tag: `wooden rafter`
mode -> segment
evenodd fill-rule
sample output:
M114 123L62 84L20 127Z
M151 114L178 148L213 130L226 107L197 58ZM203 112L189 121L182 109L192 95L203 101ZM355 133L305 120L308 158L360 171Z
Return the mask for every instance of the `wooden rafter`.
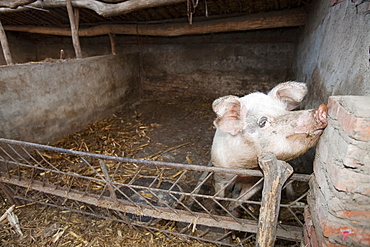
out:
M271 12L252 14L239 17L234 17L210 20L199 22L194 21L192 25L190 25L186 22L178 23L144 24L100 25L88 28L80 28L79 33L78 31L79 36L94 36L112 34L141 35L156 36L175 36L212 33L250 30L274 28L301 26L305 25L306 19L306 14L304 10L300 9L293 9L289 10ZM34 33L67 36L71 36L71 30L67 28L54 28L46 27L24 26L4 26L4 30L11 31L27 32Z

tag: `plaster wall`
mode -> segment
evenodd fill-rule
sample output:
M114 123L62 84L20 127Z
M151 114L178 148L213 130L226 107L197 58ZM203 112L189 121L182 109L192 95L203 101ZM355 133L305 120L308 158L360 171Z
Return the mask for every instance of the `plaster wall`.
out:
M179 37L172 39L161 39L141 46L141 55L143 70L143 80L144 90L155 94L162 93L173 95L200 95L212 98L229 94L242 95L255 91L267 91L280 82L291 79L291 69L294 58L297 40L300 33L300 29L281 29L277 30L265 30L246 32L230 33L192 37Z
M156 94L186 96L205 96L213 98L227 94L234 94L241 95L255 91L267 91L280 82L291 79L292 65L294 59L297 42L301 29L297 28L282 28L284 29L263 30L239 32L175 37L144 37L115 35L116 50L117 54L139 53L142 82L147 93ZM74 53L71 37L64 37L8 32L8 38L17 63L23 63L31 61L42 61L46 59L60 59L60 50L64 50L64 58L74 58ZM93 37L81 37L80 40L83 57L111 54L111 49L108 35ZM19 42L26 43L21 47Z
M332 7L330 1L315 1L311 4L307 23L300 39L297 49L297 53L295 65L295 70L296 78L301 81L305 81L309 87L309 91L308 96L305 101L306 108L315 107L324 102L327 102L329 96L334 95L370 95L370 65L369 60L370 56L369 52L370 44L370 17L367 13L368 2L358 5L357 4L362 1L344 1L333 6Z
M63 136L85 128L87 124L97 121L116 111L123 105L136 97L140 97L141 87L139 76L138 55L133 54L129 55L105 56L68 60L61 60L54 62L20 64L0 67L0 137L42 143L57 141Z

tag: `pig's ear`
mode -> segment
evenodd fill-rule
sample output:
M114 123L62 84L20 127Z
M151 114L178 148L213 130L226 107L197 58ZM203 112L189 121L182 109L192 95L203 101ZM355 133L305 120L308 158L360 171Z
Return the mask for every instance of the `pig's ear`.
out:
M288 110L292 110L296 108L300 103L303 99L307 92L307 88L305 84L306 83L295 82L292 81L288 82L282 83L273 88L268 94L270 96L278 99L286 104L286 109Z
M246 109L244 105L237 96L226 96L219 98L214 101L212 106L214 111L217 115L217 117L214 123L216 127L225 132L229 133L234 136L238 134L244 127L244 122L243 120L246 115Z

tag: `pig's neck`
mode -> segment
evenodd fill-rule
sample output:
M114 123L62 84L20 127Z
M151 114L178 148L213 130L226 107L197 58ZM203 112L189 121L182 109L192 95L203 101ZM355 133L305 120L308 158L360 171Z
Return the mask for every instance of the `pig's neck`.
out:
M247 140L240 135L233 136L227 133L217 130L214 137L212 146L211 155L213 165L218 167L246 169L253 169L258 168L257 157L260 147L251 142L245 141Z

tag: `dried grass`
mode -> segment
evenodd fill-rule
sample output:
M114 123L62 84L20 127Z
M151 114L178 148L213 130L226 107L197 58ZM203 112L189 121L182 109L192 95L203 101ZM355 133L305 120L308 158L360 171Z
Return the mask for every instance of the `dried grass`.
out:
M19 218L21 228L25 236L20 237L6 221L0 222L0 246L128 246L214 246L210 244L175 238L169 238L162 234L154 234L143 229L131 227L125 224L97 218L38 204L31 204L14 209ZM130 116L123 114L115 114L110 118L88 125L85 130L72 134L53 144L53 146L68 149L110 155L128 157L135 157L138 151L142 150L152 144L150 137L146 134L156 128L157 124L147 125L143 124L139 115L136 113ZM93 175L91 169L86 169L86 166L79 166L79 158L73 159L69 156L45 151L41 153L58 169L87 176ZM147 159L154 160L161 160L161 155L190 144L189 141L172 147L164 146L161 151L148 155ZM115 177L115 181L125 181L137 173L138 167L134 164L125 165L124 171L119 177ZM0 206L0 214L4 213L8 206L4 197ZM164 176L174 179L179 175L177 171L170 171ZM54 178L49 176L49 181L59 179L58 183L63 186L63 177ZM111 169L116 167L117 163L107 161L106 165ZM98 184L92 184L92 189L100 190L103 185ZM23 176L28 177L32 170L22 170ZM152 171L148 170L142 172L148 175L158 173L158 171ZM100 171L99 165L94 163L94 169ZM39 176L47 176L47 173L40 173ZM189 164L191 159L187 157Z

